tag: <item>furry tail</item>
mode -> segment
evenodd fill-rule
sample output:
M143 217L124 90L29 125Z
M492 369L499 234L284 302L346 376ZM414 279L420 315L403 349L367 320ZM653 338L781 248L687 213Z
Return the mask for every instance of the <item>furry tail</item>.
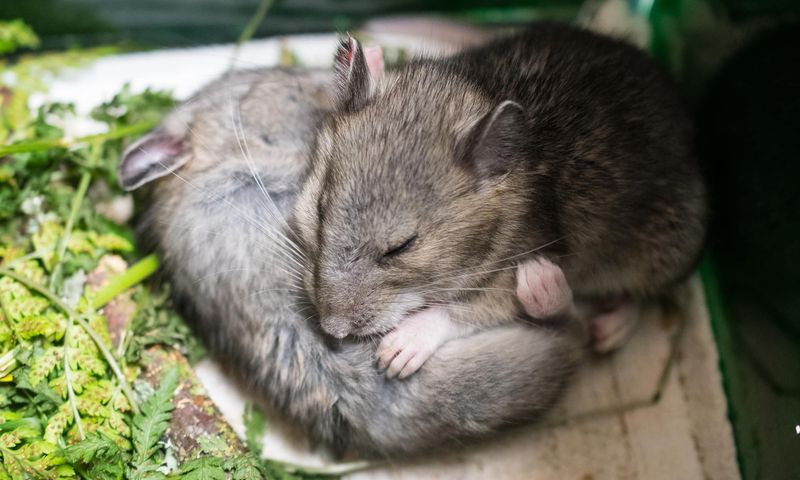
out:
M339 414L349 425L345 436L350 448L364 455L389 457L415 454L453 442L475 437L483 437L503 427L537 418L557 400L583 355L584 349L583 337L573 329L510 325L490 330L449 342L417 373L406 380L386 380L379 376L374 392L366 396L363 391L341 396L336 406Z

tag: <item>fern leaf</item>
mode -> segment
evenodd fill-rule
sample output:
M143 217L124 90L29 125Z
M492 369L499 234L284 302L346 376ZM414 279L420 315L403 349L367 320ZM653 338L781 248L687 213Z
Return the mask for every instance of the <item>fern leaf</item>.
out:
M82 463L87 464L94 461L105 461L119 457L122 453L114 441L102 433L93 433L86 436L84 440L73 445L66 447L63 452L66 459L69 463Z
M112 439L100 432L88 434L85 439L73 445L66 447L63 451L64 458L71 464L82 465L88 468L87 474L88 478L102 480L121 479L124 473L124 466L125 454Z
M85 351L78 351L74 354L70 351L70 359L75 361L79 368L97 376L101 376L105 374L105 363L95 354Z
M183 480L226 480L226 475L224 467L223 469L224 460L223 458L212 456L205 456L193 459L186 462L181 466L180 475Z
M15 431L9 432L0 434L0 447L8 448L12 448L19 444L22 440L21 436Z
M28 318L40 314L50 306L49 300L41 297L28 295L28 296L15 298L7 302L4 300L5 310L11 320L17 322L23 321Z
M73 389L76 394L81 394L86 386L96 381L96 378L92 376L88 373L82 370L73 370L71 377L71 382ZM67 398L66 380L64 376L58 376L49 382L49 387L63 398Z
M45 430L44 439L50 443L57 444L59 438L64 431L74 420L71 408L68 402L66 402L59 407L58 412L49 419L47 426Z
M77 397L76 400L76 404L78 411L82 414L98 417L107 418L111 416L111 408L95 400L94 398L88 397L84 394Z
M126 418L123 414L116 410L112 409L110 417L108 419L108 426L122 437L127 438L131 437L130 430L130 425L126 422Z
M127 252L133 250L133 244L125 238L119 235L112 233L107 233L98 235L91 231L90 236L91 241L99 248L111 251Z
M37 386L41 381L49 375L61 359L62 352L63 350L59 347L54 347L48 349L39 357L34 360L27 378L33 387Z
M133 417L132 423L134 455L133 464L143 464L152 457L155 452L158 442L164 434L171 419L171 413L174 408L172 398L178 383L178 369L174 368L165 375L159 387L141 406L139 414Z
M56 339L62 338L65 325L65 321L64 316L51 312L41 315L36 315L28 317L21 321L17 328L17 333L21 339L28 340L34 337L39 336Z
M242 480L265 479L265 471L262 463L256 456L251 453L226 461L225 468L230 474L232 480Z

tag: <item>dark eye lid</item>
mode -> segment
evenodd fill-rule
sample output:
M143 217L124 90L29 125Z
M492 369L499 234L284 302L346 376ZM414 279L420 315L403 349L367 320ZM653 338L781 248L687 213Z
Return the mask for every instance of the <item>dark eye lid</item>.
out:
M387 250L384 254L384 258L388 258L395 257L407 251L412 247L415 242L417 238L417 234L413 234L400 244Z

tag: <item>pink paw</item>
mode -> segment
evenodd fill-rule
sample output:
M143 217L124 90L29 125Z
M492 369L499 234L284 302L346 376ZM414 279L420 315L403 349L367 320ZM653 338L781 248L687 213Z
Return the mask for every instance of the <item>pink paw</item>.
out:
M631 300L627 300L610 310L600 314L593 318L591 326L593 345L595 351L601 353L609 352L618 348L623 345L630 336L638 322L641 312L639 304Z
M393 330L383 337L377 351L378 365L381 369L387 368L386 375L390 378L396 377L405 378L416 372L435 352L441 344L454 337L457 330L445 309L438 307L432 307L413 314L406 318Z
M522 264L518 268L516 293L527 314L536 319L546 319L565 312L572 306L573 296L572 291L568 284L561 268L544 258L540 257Z

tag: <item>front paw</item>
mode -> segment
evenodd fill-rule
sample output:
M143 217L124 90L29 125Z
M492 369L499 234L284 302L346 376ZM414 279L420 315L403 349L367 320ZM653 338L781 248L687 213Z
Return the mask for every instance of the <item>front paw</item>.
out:
M536 319L546 319L564 313L572 306L573 294L568 284L562 269L548 260L540 257L526 262L520 265L517 271L517 282L516 293L527 314Z
M415 373L435 353L439 346L453 336L456 329L450 319L447 311L441 308L430 308L413 314L406 318L392 331L383 337L377 350L378 363L379 369L386 369L386 377L391 378L405 378Z

